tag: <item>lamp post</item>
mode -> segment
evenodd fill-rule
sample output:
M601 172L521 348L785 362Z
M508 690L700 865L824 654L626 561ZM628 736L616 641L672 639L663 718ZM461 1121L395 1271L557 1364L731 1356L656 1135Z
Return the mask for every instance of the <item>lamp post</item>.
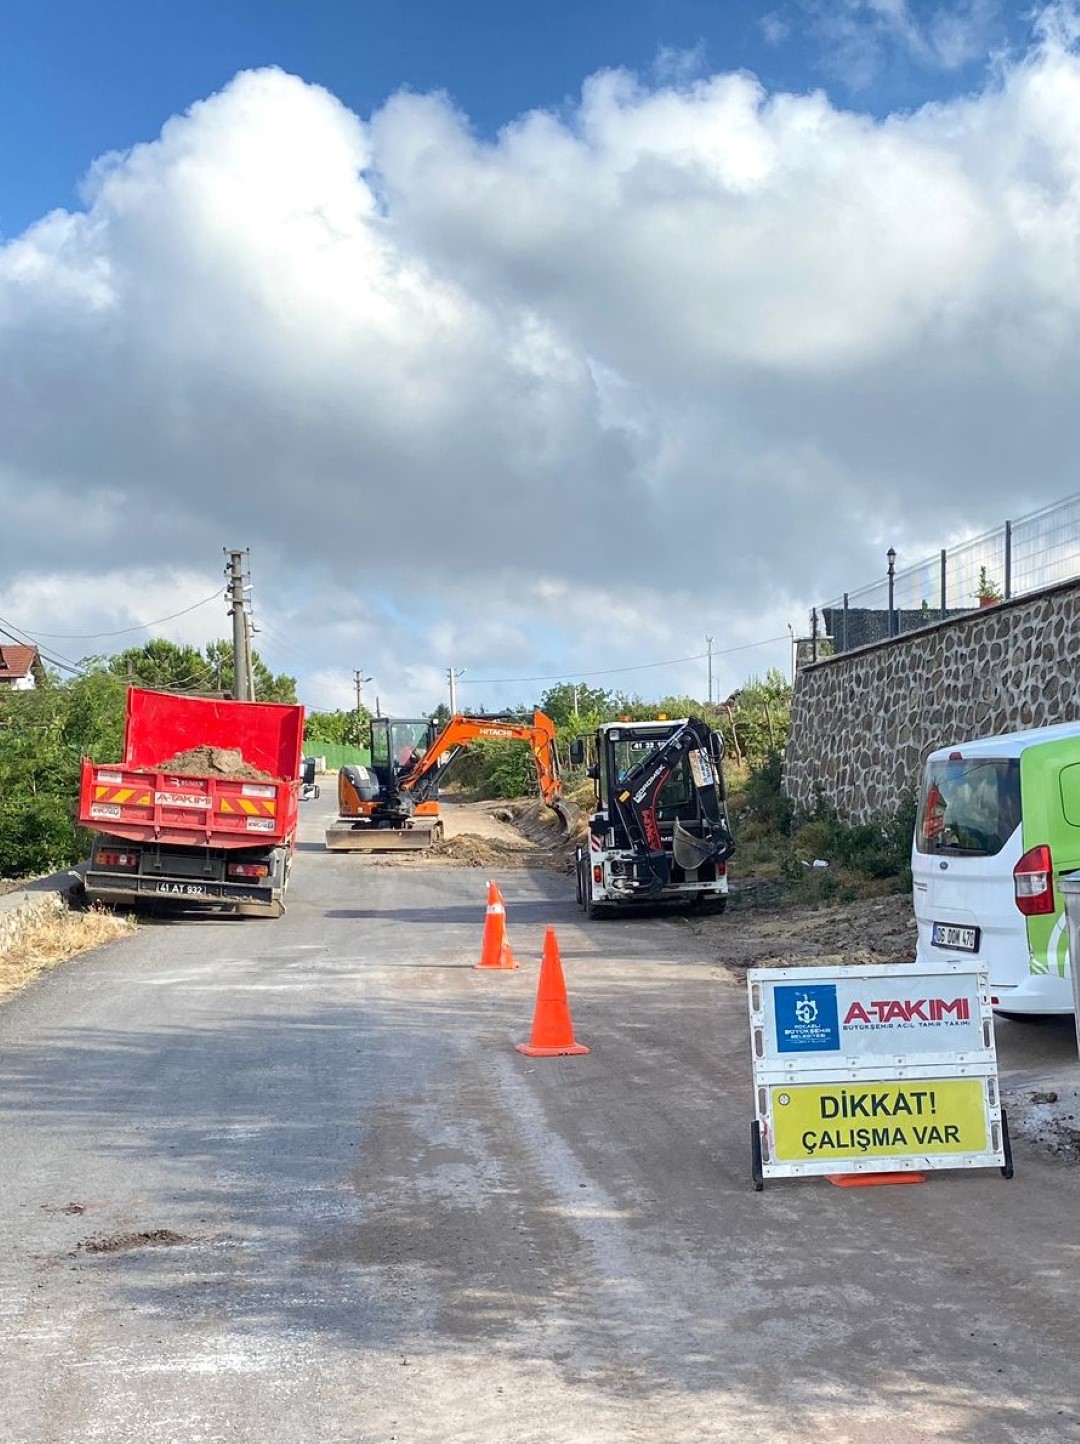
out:
M888 574L888 634L891 639L895 635L894 587L896 552L891 545L887 552Z

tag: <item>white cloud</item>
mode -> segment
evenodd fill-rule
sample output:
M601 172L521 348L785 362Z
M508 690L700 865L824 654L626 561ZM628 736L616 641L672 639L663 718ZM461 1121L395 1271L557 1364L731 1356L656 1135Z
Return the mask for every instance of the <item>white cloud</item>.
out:
M804 607L872 577L889 542L908 554L967 523L980 527L1075 488L1073 375L1080 357L1080 67L1063 10L982 93L879 121L838 108L824 95L772 95L742 72L648 85L615 70L590 77L572 114L528 113L487 143L445 97L398 94L370 119L355 117L327 92L276 71L250 72L166 125L159 139L98 162L86 182L84 213L55 212L0 250L0 353L16 362L0 368L0 492L10 535L26 540L0 566L0 615L54 632L112 631L205 596L223 545L250 545L266 660L301 677L315 700L350 701L352 667L363 666L389 709L408 710L438 700L447 664L498 677L619 667L716 648L782 634ZM671 690L703 674L699 665L611 677L612 685ZM906 5L879 0L874 14L899 33L912 20ZM761 660L750 652L728 661L727 690Z
M822 43L829 67L855 90L866 89L897 56L931 72L952 72L986 57L999 28L1002 11L1001 0L966 0L937 6L921 17L908 0L798 0L803 11L809 16L811 33Z

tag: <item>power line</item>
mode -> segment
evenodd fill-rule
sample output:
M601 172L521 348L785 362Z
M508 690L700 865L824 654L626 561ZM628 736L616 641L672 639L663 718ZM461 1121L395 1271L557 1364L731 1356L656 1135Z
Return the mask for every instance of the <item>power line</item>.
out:
M52 634L40 631L37 635L51 640L92 640L106 639L148 629L183 616L221 597L225 589L219 588L211 595L177 612L155 620L110 632L95 634Z
M76 675L86 675L85 669L69 658L63 658L61 653L54 656L44 650L35 638L0 616L0 633L18 646L33 646L43 660L62 671L70 672Z
M616 668L528 677L510 678L481 678L459 679L465 685L489 686L542 681L557 681L617 674L678 665L703 659L710 655L708 651L683 658ZM711 657L723 656L775 643L787 639L786 635L781 637L775 637L718 651L714 649Z

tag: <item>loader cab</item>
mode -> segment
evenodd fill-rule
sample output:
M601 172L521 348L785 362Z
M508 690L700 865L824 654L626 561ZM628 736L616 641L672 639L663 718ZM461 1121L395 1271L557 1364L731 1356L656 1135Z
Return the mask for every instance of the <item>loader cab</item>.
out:
M598 750L598 772L597 783L599 808L606 814L609 810L611 789L620 785L662 743L681 727L683 722L665 722L625 724L605 729ZM696 799L689 771L688 759L684 756L675 767L659 796L657 816L662 823L696 816Z
M686 724L684 720L606 724L596 731L596 762L587 771L596 784L598 811L606 815L609 811L612 786L620 783L659 745ZM697 816L697 804L688 755L684 756L674 769L659 798L658 817L663 821L685 820ZM569 755L572 766L581 766L585 760L585 739L577 738L571 742ZM717 774L722 778L721 761L723 753L722 741L717 734L712 734L712 753L717 764Z
M388 789L394 780L408 770L428 752L434 740L435 728L431 719L394 719L378 717L371 720L371 766L383 788Z

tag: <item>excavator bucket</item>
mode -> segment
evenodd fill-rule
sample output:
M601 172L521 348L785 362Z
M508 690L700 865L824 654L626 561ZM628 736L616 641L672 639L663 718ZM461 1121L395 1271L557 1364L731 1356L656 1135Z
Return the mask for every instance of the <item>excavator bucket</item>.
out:
M403 828L378 828L367 826L358 827L346 821L339 821L327 829L325 836L325 847L331 851L381 852L386 851L419 851L429 847L442 838L442 823L435 823L430 826L414 826Z
M717 842L711 836L699 837L694 835L680 822L676 819L673 831L673 855L676 862L684 871L694 871L717 855Z
M570 837L575 832L580 821L580 808L574 803L561 798L555 798L548 804L559 819L562 832L564 837Z

